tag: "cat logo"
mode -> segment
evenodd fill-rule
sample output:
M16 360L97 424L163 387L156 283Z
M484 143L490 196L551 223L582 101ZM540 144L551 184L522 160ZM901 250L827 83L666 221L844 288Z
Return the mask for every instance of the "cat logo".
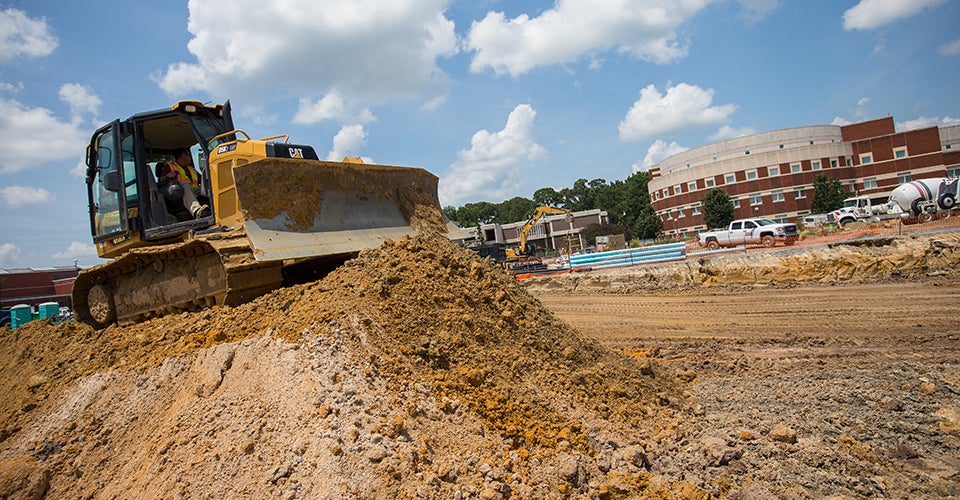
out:
M302 159L303 157L303 152L302 148L288 148L289 154L291 158Z

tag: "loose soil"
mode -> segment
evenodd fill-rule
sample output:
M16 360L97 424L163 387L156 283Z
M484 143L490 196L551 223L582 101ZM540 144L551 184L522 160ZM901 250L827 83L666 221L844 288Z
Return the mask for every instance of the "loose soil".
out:
M8 498L571 498L703 498L940 497L960 494L960 407L960 329L956 325L960 234L949 233L744 255L518 282L491 263L436 237L405 238L366 252L320 281L279 290L245 305L163 317L129 327L94 330L82 325L33 322L0 336L0 496Z

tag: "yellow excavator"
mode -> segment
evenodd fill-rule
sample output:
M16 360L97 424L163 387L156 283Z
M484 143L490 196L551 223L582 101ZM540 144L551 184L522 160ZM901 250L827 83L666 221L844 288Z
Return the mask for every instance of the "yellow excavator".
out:
M527 241L529 234L543 216L549 214L560 214L573 215L570 210L561 209L548 206L538 206L533 214L521 228L519 232L519 243L517 247L510 247L506 248L506 262L518 261L522 262L524 258L528 258L531 252L527 247Z
M230 103L208 105L195 101L180 101L168 108L140 113L105 125L93 134L86 154L86 180L91 231L99 256L113 260L80 271L71 293L76 318L99 328L115 323L128 324L164 314L219 305L236 305L288 284L318 279L364 249L377 247L386 240L426 233L442 234L447 231L437 194L438 177L420 168L366 164L346 157L342 162L321 161L311 146L289 143L287 134L254 140L233 125ZM198 197L209 209L191 215L176 190L162 188L161 167L187 149L200 177Z

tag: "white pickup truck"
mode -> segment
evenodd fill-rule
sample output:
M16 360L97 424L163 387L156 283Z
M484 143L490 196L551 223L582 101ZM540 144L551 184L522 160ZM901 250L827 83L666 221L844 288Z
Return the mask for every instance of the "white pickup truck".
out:
M768 218L751 218L734 220L727 229L720 229L703 232L699 236L699 244L711 250L715 250L721 247L730 247L742 245L761 245L765 247L773 247L778 241L788 246L793 245L799 238L799 231L797 225L792 223L778 223Z

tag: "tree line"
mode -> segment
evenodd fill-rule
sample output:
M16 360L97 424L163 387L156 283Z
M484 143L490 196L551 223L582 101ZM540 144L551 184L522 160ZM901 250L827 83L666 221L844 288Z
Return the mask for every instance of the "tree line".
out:
M629 238L654 239L662 237L663 223L652 207L647 187L649 180L649 172L637 172L627 178L609 183L603 179L579 179L569 188L556 189L547 187L536 190L532 198L516 197L497 203L482 201L465 204L459 207L447 206L442 209L447 218L458 223L462 227L475 227L490 223L505 224L525 220L532 216L537 206L544 205L574 211L599 209L607 212L610 223L604 228L590 228L591 232L598 235L613 234L624 234ZM734 205L732 199L718 186L706 193L701 201L704 219L708 227L724 227L734 219ZM841 207L845 198L849 196L838 180L831 180L821 173L816 176L813 187L814 191L810 210L814 213L825 213Z

